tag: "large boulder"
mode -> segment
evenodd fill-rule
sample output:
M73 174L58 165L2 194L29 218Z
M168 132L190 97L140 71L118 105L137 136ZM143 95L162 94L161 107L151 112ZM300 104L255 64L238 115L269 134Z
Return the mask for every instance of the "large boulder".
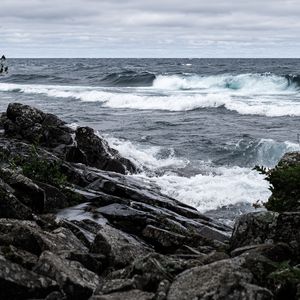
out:
M7 113L2 115L0 123L3 124L6 137L22 139L40 146L47 147L61 158L74 163L82 163L100 169L124 174L127 173L133 173L137 171L135 165L129 160L121 156L117 150L110 148L107 142L102 138L95 134L93 129L88 127L80 127L75 131L66 125L67 124L54 115L45 113L38 109L18 103L10 103L7 109Z
M132 162L120 156L120 154L115 150L109 147L108 143L106 141L95 134L93 129L89 127L79 127L76 131L76 139L77 147L82 150L85 156L85 161L78 161L97 168L100 169L124 174L127 172L133 173L136 172L136 168Z
M237 220L231 239L231 250L249 245L268 244L273 244L284 243L288 245L292 252L291 258L299 260L300 258L300 212L292 212L280 213L280 214L272 212L259 212L255 213L250 213L242 216Z
M167 298L169 300L180 300L200 299L207 300L212 299L216 300L227 299L235 300L243 299L247 300L260 299L262 300L273 299L272 293L267 289L257 286L252 283L253 277L250 271L241 267L239 259L230 259L226 260L223 260L210 264L193 268L186 271L180 274L171 285L169 291Z

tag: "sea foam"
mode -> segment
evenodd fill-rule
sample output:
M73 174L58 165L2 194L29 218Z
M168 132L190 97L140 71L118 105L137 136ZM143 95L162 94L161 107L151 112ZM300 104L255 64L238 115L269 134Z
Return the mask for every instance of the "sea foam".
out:
M179 111L188 111L198 109L225 107L227 110L237 112L240 114L261 115L270 117L287 116L300 116L300 108L299 93L292 90L281 90L282 94L271 95L272 90L269 91L269 95L238 95L233 92L229 93L217 91L209 87L210 93L190 91L181 91L165 92L158 95L156 85L150 89L140 89L130 90L124 89L112 90L106 90L102 88L96 87L44 85L27 85L0 83L0 91L33 94L41 94L55 98L68 98L75 99L86 102L96 102L105 107L120 109L151 110ZM209 76L203 80L209 80ZM216 80L216 75L212 80ZM170 80L171 76L166 79ZM171 87L174 83L172 80ZM297 98L293 99L294 95ZM164 84L164 91L166 87Z

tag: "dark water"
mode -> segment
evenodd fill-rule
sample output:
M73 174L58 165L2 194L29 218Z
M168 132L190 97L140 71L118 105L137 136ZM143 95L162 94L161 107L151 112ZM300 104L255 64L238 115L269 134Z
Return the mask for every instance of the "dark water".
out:
M0 77L0 109L4 110L9 102L15 101L30 104L58 115L70 123L90 125L101 132L122 154L132 159L146 170L138 177L159 184L164 192L202 210L214 209L224 205L242 203L252 203L258 200L266 200L269 194L267 184L260 175L250 169L255 165L274 166L282 155L286 152L300 149L297 136L300 131L300 59L15 59L8 61L10 71L9 75Z

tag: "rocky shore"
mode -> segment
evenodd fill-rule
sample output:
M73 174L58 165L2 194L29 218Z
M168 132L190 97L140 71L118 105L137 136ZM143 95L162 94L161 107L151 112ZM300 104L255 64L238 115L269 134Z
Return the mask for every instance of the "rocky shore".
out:
M10 103L0 120L0 299L52 299L134 300L233 299L300 299L300 202L300 153L287 154L273 171L263 170L273 187L273 194L266 206L270 211L264 210L241 216L232 228L219 222L176 200L161 194L157 187L148 185L127 174L140 172L136 166L113 149L89 127L71 128L56 116L22 104Z

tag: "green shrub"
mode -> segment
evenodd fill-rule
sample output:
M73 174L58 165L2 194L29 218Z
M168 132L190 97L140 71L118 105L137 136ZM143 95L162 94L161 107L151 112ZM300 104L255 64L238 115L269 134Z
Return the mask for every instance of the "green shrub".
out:
M265 207L269 210L278 212L287 211L296 211L300 209L300 166L289 166L275 167L274 169L268 170L263 167L255 167L255 169L266 176L266 180L270 183L270 188L272 195L265 204Z

